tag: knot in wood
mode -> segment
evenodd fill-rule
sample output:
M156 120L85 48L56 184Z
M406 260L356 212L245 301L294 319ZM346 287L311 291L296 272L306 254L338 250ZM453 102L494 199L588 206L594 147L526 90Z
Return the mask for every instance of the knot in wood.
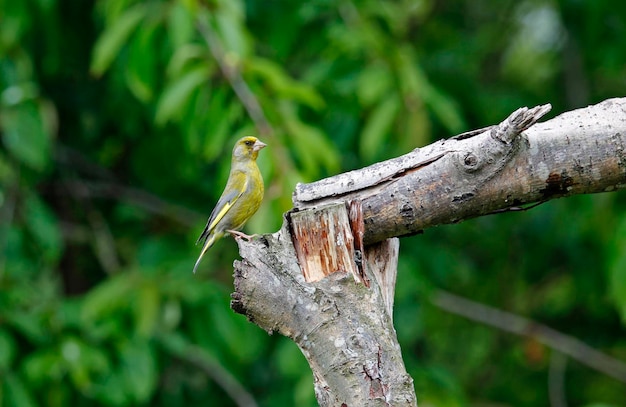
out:
M477 156L473 153L471 152L467 152L463 158L463 164L466 171L471 172L477 170L479 167L479 160Z
M404 203L400 209L400 213L402 217L409 218L413 218L413 214L414 210L412 206L408 203Z
M364 343L368 343L367 342L363 336L364 335L358 334L353 334L348 338L348 342L350 347L356 349L361 349L364 347Z

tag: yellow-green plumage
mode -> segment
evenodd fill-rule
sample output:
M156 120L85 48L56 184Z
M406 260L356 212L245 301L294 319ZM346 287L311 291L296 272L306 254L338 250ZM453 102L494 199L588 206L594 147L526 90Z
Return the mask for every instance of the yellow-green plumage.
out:
M194 273L207 250L219 239L223 237L227 232L240 230L252 215L258 210L264 195L263 179L256 163L259 151L267 145L256 138L249 136L237 141L233 150L230 174L225 189L212 212L205 228L199 238L197 243L205 240L201 253L193 269Z

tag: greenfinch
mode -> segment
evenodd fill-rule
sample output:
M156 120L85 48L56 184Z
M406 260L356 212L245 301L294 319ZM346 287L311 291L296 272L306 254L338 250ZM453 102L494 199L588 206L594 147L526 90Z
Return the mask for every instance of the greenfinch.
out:
M227 183L221 196L211 214L205 227L196 244L205 241L200 255L193 269L194 274L202 258L208 249L219 239L227 233L246 238L250 237L239 231L250 218L258 209L262 201L264 193L263 179L256 162L259 151L267 145L254 137L248 136L237 141L233 149L231 167Z

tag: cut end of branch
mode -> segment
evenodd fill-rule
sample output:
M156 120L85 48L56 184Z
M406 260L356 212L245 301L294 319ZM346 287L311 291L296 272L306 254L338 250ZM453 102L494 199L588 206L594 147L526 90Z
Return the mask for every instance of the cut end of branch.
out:
M531 108L523 107L516 110L504 121L492 129L492 137L504 143L509 144L520 134L532 126L542 117L552 109L551 104L544 104Z
M313 208L302 211L290 212L291 235L294 246L305 280L311 282L319 281L336 272L346 272L352 274L357 282L361 280L355 258L355 251L354 238L350 226L350 222L346 208L342 202L317 208Z

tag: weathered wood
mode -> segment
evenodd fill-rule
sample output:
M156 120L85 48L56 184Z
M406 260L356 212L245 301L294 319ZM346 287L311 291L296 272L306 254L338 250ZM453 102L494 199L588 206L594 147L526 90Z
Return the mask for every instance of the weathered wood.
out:
M316 397L321 406L417 406L411 378L406 373L391 318L398 257L398 239L388 237L412 234L431 226L459 221L517 205L581 193L610 191L626 186L626 98L608 100L597 105L564 114L544 123L531 125L546 111L545 107L519 110L502 123L479 132L471 132L421 148L399 158L314 183L298 185L294 196L295 209L288 216L299 218L295 227L285 224L279 232L248 242L238 239L242 261L235 262L235 290L231 306L268 332L277 331L293 340L300 347L313 372ZM344 246L341 251L323 259L316 246L332 251L334 246ZM354 281L353 268L361 269L370 287ZM293 242L300 246L301 263L308 271L302 272ZM315 267L335 271L317 273ZM351 240L351 248L343 244ZM340 235L342 244L336 244Z
M299 184L294 194L294 206L299 209L330 202L360 200L365 220L365 245L395 236L411 235L431 226L457 222L514 206L576 194L604 192L622 188L626 185L626 98L607 100L599 104L567 113L525 129L530 123L524 120L515 125L512 119L526 115L534 120L545 111L545 107L515 112L509 120L471 137L459 137L440 141L400 157L309 184Z
M305 281L310 282L318 281L335 272L347 272L353 276L357 282L361 280L355 261L355 253L354 242L347 210L344 203L336 203L299 212L295 211L289 214L291 230L291 235L297 256Z
M393 308L396 278L397 276L397 265L399 254L399 248L400 246L398 238L391 238L379 243L368 246L365 252L365 259L364 263L370 275L374 277L381 292L387 313L392 320L393 317Z
M306 358L312 370L316 397L321 406L417 406L413 383L404 366L391 315L387 310L391 309L398 254L397 239L377 245L374 256L366 256L371 288L356 282L351 274L339 270L320 281L307 282L296 260L295 248L289 235L289 227L285 225L280 231L249 242L238 239L242 261L235 261L235 291L231 305L235 311L245 315L253 322L270 333L276 331L294 340ZM377 285L380 278L385 287Z

